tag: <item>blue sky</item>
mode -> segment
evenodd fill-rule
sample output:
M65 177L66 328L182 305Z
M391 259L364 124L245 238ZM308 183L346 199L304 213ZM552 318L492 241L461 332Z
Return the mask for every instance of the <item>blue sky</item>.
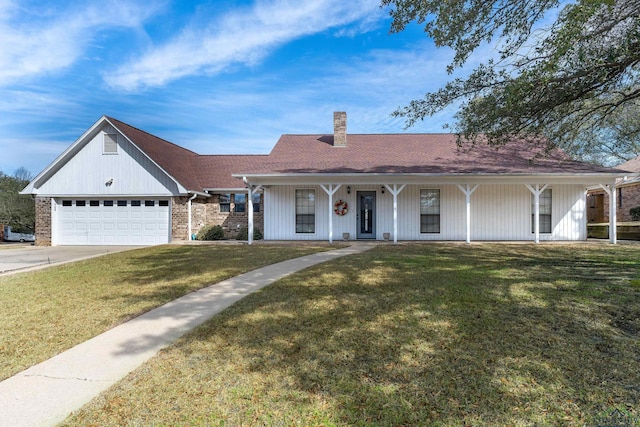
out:
M111 116L201 154L268 153L282 133L331 133L333 111L347 111L349 133L440 132L455 112L452 108L405 131L403 120L390 117L393 110L438 88L452 78L444 71L452 56L451 50L437 49L418 26L412 26L400 34L389 34L390 17L377 0L259 0L157 1L113 0L59 1L0 0L0 171L10 174L23 165L35 176L104 114ZM474 58L467 66L477 65Z

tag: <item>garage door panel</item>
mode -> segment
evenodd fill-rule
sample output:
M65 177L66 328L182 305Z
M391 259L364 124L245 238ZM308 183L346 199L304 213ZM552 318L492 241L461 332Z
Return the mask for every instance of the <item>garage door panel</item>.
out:
M157 199L153 204L149 203L138 206L132 206L131 200L119 199L119 203L112 202L104 204L102 200L97 204L94 199L93 203L86 199L79 207L74 199L70 205L58 204L58 244L65 245L100 245L104 244L119 245L146 245L168 243L169 237L170 212L168 206L159 206Z
M62 227L62 230L65 231L72 232L75 228L75 223L72 221L65 221L61 223Z

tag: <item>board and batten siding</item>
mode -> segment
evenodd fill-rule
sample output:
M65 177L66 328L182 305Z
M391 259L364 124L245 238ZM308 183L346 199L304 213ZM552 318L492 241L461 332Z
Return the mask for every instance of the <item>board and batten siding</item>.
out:
M407 185L398 197L398 240L466 240L466 217L465 196L455 184L425 184L421 185ZM285 186L272 186L265 190L264 233L265 240L328 240L328 196L320 186ZM523 184L481 184L471 196L471 240L533 240L531 229L532 210L531 205L531 192ZM552 185L552 234L540 234L540 240L586 240L586 219L583 214L586 201L584 185ZM344 184L333 197L334 203L341 198L349 204L349 212L343 216L333 215L333 240L341 240L344 232L350 233L351 239L355 239L357 228L357 191L376 191L376 240L382 240L385 232L390 233L393 240L393 197L388 190L382 193L380 185L352 185L349 195ZM420 233L420 189L441 189L441 229L440 233ZM314 189L316 196L316 233L295 233L295 189Z
M37 190L40 195L91 195L95 197L118 195L125 195L170 196L179 193L176 183L142 153L114 129L107 125L98 133ZM116 154L104 154L103 149L103 133L117 133L117 141L118 145ZM107 180L113 180L112 185L106 185Z

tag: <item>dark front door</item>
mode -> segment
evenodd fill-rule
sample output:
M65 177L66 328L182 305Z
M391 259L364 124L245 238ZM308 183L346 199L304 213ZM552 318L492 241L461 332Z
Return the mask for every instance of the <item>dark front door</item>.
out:
M600 223L604 222L604 194L588 194L588 223Z
M357 223L357 239L376 239L376 234L375 226L376 222L375 218L376 210L376 191L359 191L357 194Z

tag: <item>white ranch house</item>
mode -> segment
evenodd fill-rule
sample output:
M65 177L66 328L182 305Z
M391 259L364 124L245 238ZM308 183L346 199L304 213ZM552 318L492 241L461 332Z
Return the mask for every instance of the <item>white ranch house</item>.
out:
M615 180L634 173L574 161L559 151L539 155L544 148L517 141L500 148L479 145L459 148L452 134L346 134L346 113L334 113L334 133L323 135L282 135L269 155L201 155L104 115L22 191L36 196L36 243L43 245L157 244L189 239L202 227L219 223L232 238L241 226L248 226L251 244L254 225L262 230L265 240L341 240L348 232L349 239L451 241L578 241L587 239L586 188L597 186L611 195L610 229L615 231ZM610 242L616 243L616 233L611 233Z

